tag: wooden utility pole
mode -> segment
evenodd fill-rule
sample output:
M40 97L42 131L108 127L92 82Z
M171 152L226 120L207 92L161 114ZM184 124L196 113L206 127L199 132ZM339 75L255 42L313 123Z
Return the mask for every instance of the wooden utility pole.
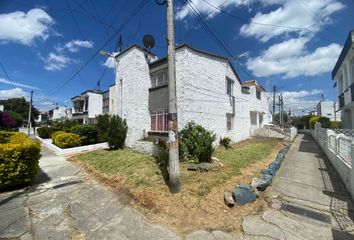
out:
M32 107L33 95L33 91L32 89L31 94L29 107L28 120L28 136L30 135L31 125L31 115Z
M175 65L175 55L174 32L174 27L173 4L173 0L166 0L167 10L167 31L168 53L168 80L169 106L168 110L169 136L169 186L172 193L177 193L180 191L179 168L179 160L178 137L178 130L177 109L176 88Z
M275 99L276 87L274 84L273 89L273 125L275 122L275 106L276 108L275 104L276 106Z

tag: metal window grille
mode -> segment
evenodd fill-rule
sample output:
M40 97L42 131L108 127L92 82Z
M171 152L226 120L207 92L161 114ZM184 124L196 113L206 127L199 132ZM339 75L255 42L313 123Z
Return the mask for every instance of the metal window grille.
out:
M162 131L160 132L168 131L168 110L166 109L161 109L153 111L150 112L151 122L151 131Z
M152 87L157 87L168 84L167 73L165 69L160 71L159 71L155 73L151 74L151 81Z

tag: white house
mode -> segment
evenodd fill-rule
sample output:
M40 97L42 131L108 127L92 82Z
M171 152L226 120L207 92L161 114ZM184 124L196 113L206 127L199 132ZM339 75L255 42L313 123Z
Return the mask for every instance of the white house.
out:
M118 114L117 103L118 105L117 94L115 84L112 84L107 91L93 90L89 90L82 93L78 96L71 98L72 102L72 119L80 122L86 124L90 124L95 123L96 116L104 114Z
M329 118L332 121L341 121L341 117L339 109L338 103L333 101L320 101L317 106L316 108L317 110L317 115Z
M337 88L338 90L339 108L341 111L341 116L342 124L343 128L354 129L354 29L349 34L347 39L342 50L334 68L332 72L332 77L336 82Z
M268 100L262 87L255 81L241 83L239 77L227 58L196 49L188 45L182 45L176 48L176 76L178 120L180 130L189 122L194 121L217 134L217 138L228 136L234 141L239 141L250 137L253 129L269 122ZM118 114L128 122L128 132L126 142L128 146L134 142L143 138L144 134L157 135L166 135L168 128L167 124L168 120L167 58L158 59L151 53L135 44L115 56L117 61L116 82L118 97Z

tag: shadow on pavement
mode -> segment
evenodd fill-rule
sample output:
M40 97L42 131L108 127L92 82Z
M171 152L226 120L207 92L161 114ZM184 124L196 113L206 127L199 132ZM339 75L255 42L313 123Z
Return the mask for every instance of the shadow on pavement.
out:
M316 144L309 144L309 142L313 142L314 141L313 137L309 134L304 134L304 135L300 144L299 148L299 152L305 152L317 154L319 151L318 145Z

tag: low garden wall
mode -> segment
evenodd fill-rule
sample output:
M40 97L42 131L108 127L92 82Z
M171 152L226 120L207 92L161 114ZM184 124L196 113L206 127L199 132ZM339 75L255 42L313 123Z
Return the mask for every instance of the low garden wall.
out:
M51 150L55 152L55 154L60 155L69 155L81 153L91 151L103 149L107 149L109 147L108 146L107 142L89 145L76 147L70 148L62 149L58 147L53 144L51 139L43 139L37 136L36 138L46 147Z
M131 149L137 152L153 156L158 156L159 148L159 146L152 142L144 141L134 141L130 146Z

